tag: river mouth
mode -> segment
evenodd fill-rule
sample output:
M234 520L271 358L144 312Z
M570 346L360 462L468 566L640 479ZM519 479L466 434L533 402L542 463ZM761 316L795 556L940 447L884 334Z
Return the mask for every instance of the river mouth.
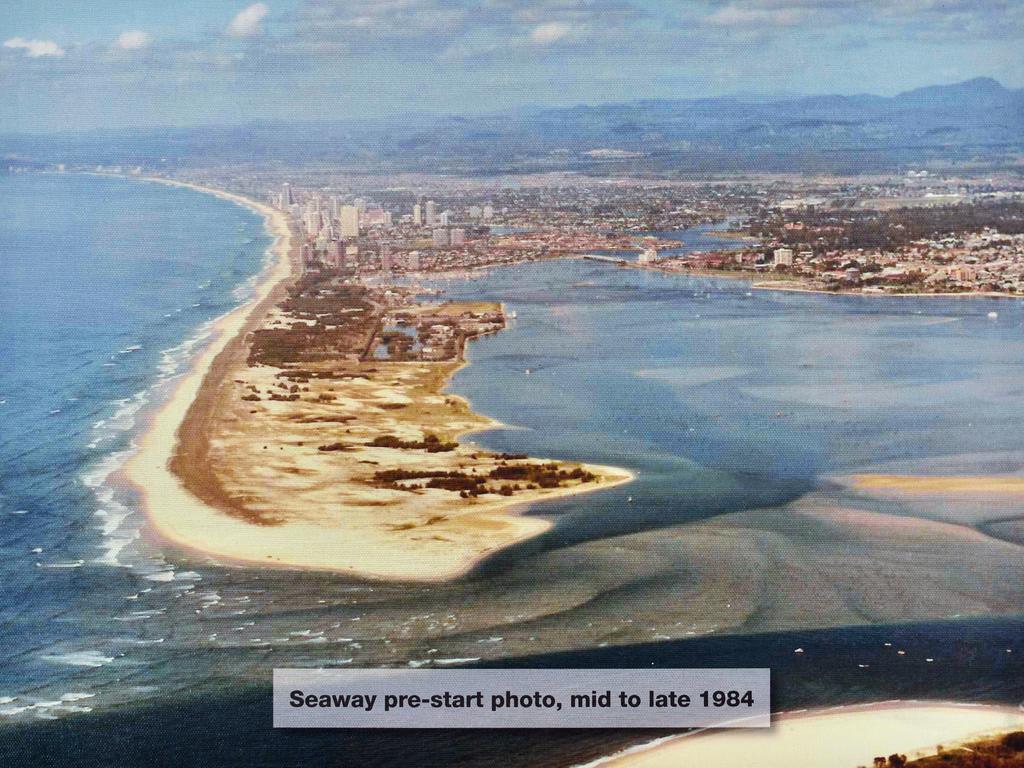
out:
M429 666L462 663L587 663L587 653L622 664L703 665L770 648L760 659L778 671L784 703L826 704L844 697L885 698L912 695L1010 701L1019 696L1014 616L1024 613L1020 549L986 530L985 504L887 497L845 484L847 475L1010 474L1020 471L1021 307L1003 303L997 323L988 319L986 301L841 297L751 292L743 281L663 275L568 259L496 269L471 281L436 280L444 298L501 301L516 317L505 332L475 341L449 389L507 426L471 438L496 451L627 467L637 476L631 484L526 510L554 522L547 534L498 554L464 579L441 585L381 584L326 574L241 567L159 548L141 532L131 567L100 563L92 492L79 489L66 502L93 505L67 518L37 514L45 504L15 504L10 511L54 535L43 547L11 526L5 544L20 555L17 593L23 605L61 605L60 625L79 628L54 638L35 632L56 617L36 615L25 627L2 678L5 716L31 742L41 702L65 700L45 712L97 730L144 710L170 739L182 706L198 697L225 713L224 728L263 722L261 688L274 666ZM101 362L124 366L149 347L126 334ZM907 656L889 663L884 644L907 623ZM260 223L248 220L246 232L225 212L239 248L260 235ZM813 641L826 650L809 666L792 654ZM1016 514L1016 499L1004 496L996 509L1000 521ZM191 293L177 297L185 313L206 307ZM33 592L26 573L45 578L45 590ZM162 306L148 321L154 329L167 320ZM865 682L860 663L884 672ZM69 528L84 534L62 550ZM182 190L157 189L154 195L194 195ZM141 367L124 384L146 381ZM813 680L836 667L828 685ZM228 689L244 687L246 705Z

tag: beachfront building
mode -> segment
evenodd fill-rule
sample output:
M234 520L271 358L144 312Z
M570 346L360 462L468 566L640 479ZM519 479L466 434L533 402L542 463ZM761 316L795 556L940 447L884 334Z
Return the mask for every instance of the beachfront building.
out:
M790 267L793 265L793 250L789 248L776 248L773 253L775 267L783 266Z

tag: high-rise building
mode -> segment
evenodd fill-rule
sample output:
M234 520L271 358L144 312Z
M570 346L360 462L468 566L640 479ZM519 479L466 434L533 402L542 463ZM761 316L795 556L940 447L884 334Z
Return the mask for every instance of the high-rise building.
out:
M483 208L482 214L484 219L487 220L492 219L494 215L494 207L490 204L486 204Z
M341 202L339 196L332 196L331 199L331 208L330 206L331 218L334 220L338 220L340 218L340 214Z
M482 214L482 210L479 206L473 205L468 208L468 215L469 219L474 220L479 219Z
M442 226L448 226L450 223L450 212L446 210L437 216L437 223Z
M459 246L465 244L465 230L460 228L455 228L450 230L450 246Z
M435 226L437 214L436 208L436 204L433 200L428 200L425 207L426 225L429 226Z
M793 266L793 253L792 249L786 248L778 248L773 251L774 262L775 266Z
M289 207L295 202L290 183L286 182L282 184L281 201L281 207L286 210Z
M320 213L314 210L307 210L304 217L304 222L307 233L312 236L315 236L319 234L321 227L321 217Z
M433 248L443 248L448 247L450 243L449 232L447 229L438 228L433 230L432 234Z
M343 241L332 241L329 245L327 251L327 260L330 265L336 268L340 268L344 266L345 260L345 246Z
M343 238L354 238L359 236L359 211L357 207L353 205L345 205L341 207L339 219L340 227L340 236Z
M413 206L413 224L416 226L422 226L423 222L423 215L421 206L418 203Z

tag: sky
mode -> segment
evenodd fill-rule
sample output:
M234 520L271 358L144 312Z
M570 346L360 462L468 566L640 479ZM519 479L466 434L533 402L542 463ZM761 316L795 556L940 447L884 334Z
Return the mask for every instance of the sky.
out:
M459 114L500 111L530 105L596 104L646 98L689 98L724 95L854 93L892 94L915 87L989 76L1011 87L1024 87L1024 2L1017 0L446 0L81 0L0 0L0 132L40 133L94 129L241 123L256 120L311 120L374 117L421 112Z

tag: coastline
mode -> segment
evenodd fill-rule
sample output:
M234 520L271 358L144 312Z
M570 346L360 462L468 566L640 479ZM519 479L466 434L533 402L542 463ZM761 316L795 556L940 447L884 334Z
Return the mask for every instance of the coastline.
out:
M434 527L433 546L398 538L395 531L432 524L436 516L417 524L362 525L352 509L314 502L283 521L265 525L256 517L245 520L238 502L261 494L225 487L214 471L210 443L220 446L222 434L212 434L217 418L231 422L236 414L218 412L241 375L258 371L245 366L248 334L270 316L299 270L289 223L281 212L241 196L179 181L142 179L194 189L247 205L265 217L267 228L276 238L270 249L275 258L259 281L253 298L215 323L214 339L195 361L164 406L154 416L122 474L136 488L151 525L162 538L186 550L238 563L331 571L374 580L441 582L464 576L497 550L537 536L552 528L551 521L518 513L535 501L603 489L631 481L634 475L620 468L580 465L600 478L592 484L540 489L511 497L467 502L468 509L447 510L443 524ZM500 426L493 420L473 413L465 399L445 394L439 399L457 409L452 434L458 436ZM294 503L300 494L274 493L273 483L283 478L264 471L268 489L264 502ZM240 454L238 474L251 469L266 470L261 464L269 454ZM430 492L423 505L426 512L442 503L455 509L461 500L448 501L448 492ZM375 394L402 398L401 390L379 381ZM450 377L465 361L447 371L434 393L438 396ZM285 470L307 475L307 467ZM346 485L340 476L333 481L336 486ZM333 519L326 509L338 509Z
M883 291L843 290L834 291L803 286L791 281L780 280L751 283L751 289L767 290L840 296L860 296L872 298L959 298L1024 299L1024 295L1001 292L982 291L948 292L912 292L900 293Z
M888 701L773 714L771 729L706 729L668 737L629 748L619 753L598 759L577 768L674 768L681 765L712 765L716 768L744 768L750 765L750 754L758 754L758 768L785 768L803 763L812 754L816 768L852 768L870 764L875 756L902 753L913 759L937 754L939 744L948 748L979 738L1024 728L1024 713L1013 707L954 702Z
M957 298L1024 299L1024 294L1018 294L994 291L933 292L914 292L870 291L846 289L840 290L828 290L803 284L799 281L785 278L767 279L762 275L733 270L693 269L676 270L667 268L656 263L647 264L625 261L616 266L656 272L671 275L718 278L722 279L747 282L752 290L774 291L817 294L836 296L853 296L873 298Z
M265 228L275 239L267 251L274 257L260 275L251 298L222 317L214 324L211 343L192 362L189 369L165 403L152 416L139 441L138 449L121 470L121 474L135 490L148 520L160 536L186 549L207 554L218 554L202 546L196 533L187 536L169 520L174 512L202 507L207 515L221 515L220 511L209 507L188 489L171 467L178 455L181 443L194 442L200 432L196 423L203 415L196 411L205 409L199 393L218 387L229 366L225 357L244 345L245 335L273 303L288 281L295 277L291 254L291 230L284 215L268 206L240 195L191 183L153 177L125 177L136 180L189 189L233 202L263 215Z

